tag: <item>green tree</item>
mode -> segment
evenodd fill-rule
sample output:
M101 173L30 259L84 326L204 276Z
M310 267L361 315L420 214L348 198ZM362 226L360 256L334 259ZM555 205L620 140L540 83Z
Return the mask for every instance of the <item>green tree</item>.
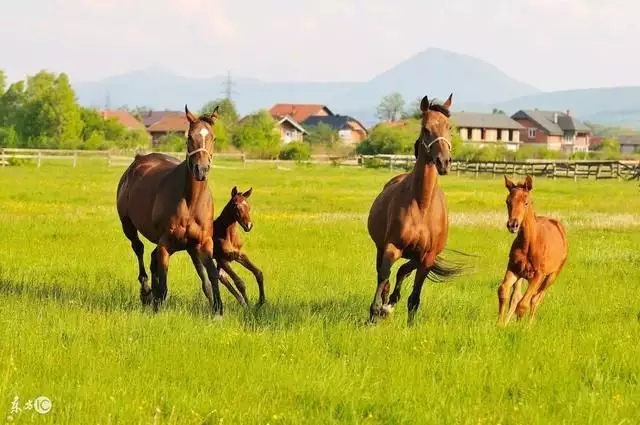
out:
M266 109L255 114L248 116L238 125L234 127L232 135L232 143L240 150L262 158L272 159L276 158L280 150L280 133L277 124Z
M493 107L492 114L495 115L506 115L506 114L502 109L494 108Z
M376 126L372 129L367 139L358 144L356 151L360 154L368 155L381 154L413 154L415 141L420 133L421 121L411 119L404 125L391 126L383 123Z
M377 116L380 120L387 121L396 121L401 115L403 111L405 105L405 101L400 93L395 92L384 97L381 102L377 108Z
M4 95L5 91L6 81L6 76L3 70L0 69L0 97Z
M332 127L328 124L320 122L316 125L304 127L308 133L305 137L305 141L312 145L323 145L332 146L339 141L339 135L337 131Z
M221 119L227 124L227 128L232 128L237 121L239 117L236 107L233 101L224 97L223 99L218 99L207 102L201 109L200 112L201 115L211 115L217 106L219 109L219 119Z
M422 119L422 112L420 108L422 98L418 98L413 100L407 109L402 113L402 119Z
M24 82L20 81L10 85L9 87L0 98L0 127L16 127L25 101Z

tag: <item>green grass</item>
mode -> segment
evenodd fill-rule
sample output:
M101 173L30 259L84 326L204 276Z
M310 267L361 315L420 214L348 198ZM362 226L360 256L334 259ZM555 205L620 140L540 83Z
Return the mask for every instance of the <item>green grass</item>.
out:
M15 395L23 402L43 394L53 401L53 409L48 415L26 412L13 416L10 423L103 424L412 424L632 424L640 422L640 270L640 200L637 183L592 181L534 180L534 197L538 214L559 216L568 228L570 251L568 265L542 303L534 326L516 322L502 330L496 326L497 294L512 236L506 230L505 190L501 178L443 177L451 220L449 247L479 255L470 274L445 284L426 285L415 327L406 326L406 300L409 284L393 317L373 327L364 325L375 288L374 249L366 230L366 218L371 202L391 175L390 171L323 167L300 167L284 170L269 166L213 169L211 185L219 213L233 186L255 188L251 199L254 230L243 236L247 253L265 272L268 304L258 312L244 313L224 288L225 317L214 322L187 254L179 253L170 258L169 297L163 312L155 315L139 306L136 260L120 228L115 206L115 188L123 169L80 161L77 170L61 164L0 169L0 420L7 421ZM242 270L253 301L258 297L254 280ZM151 244L144 253L148 264Z

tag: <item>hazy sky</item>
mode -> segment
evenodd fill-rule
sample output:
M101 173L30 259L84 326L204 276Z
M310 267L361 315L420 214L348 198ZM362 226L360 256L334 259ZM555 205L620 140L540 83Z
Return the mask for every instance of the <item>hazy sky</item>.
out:
M478 57L495 65L511 76L546 90L619 85L640 85L640 2L631 0L213 0L4 0L0 6L1 67L13 81L44 68L58 72L65 71L76 81L92 80L158 64L182 75L205 77L227 72L274 81L303 80L309 81L366 80L429 47L437 47Z

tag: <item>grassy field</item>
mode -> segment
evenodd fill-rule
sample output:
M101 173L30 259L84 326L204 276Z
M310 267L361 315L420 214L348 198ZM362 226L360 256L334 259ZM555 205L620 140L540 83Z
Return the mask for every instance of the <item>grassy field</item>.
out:
M0 423L33 424L482 424L640 424L640 191L636 183L534 180L534 198L538 214L558 216L567 225L570 247L568 265L541 305L536 324L514 323L504 330L496 326L497 292L512 237L506 230L505 190L501 179L443 178L451 219L449 247L478 255L469 274L445 284L427 284L414 328L406 327L407 286L395 315L375 326L364 326L375 287L374 248L366 230L366 215L373 199L392 174L386 170L342 169L327 167L214 169L211 184L219 213L234 184L243 189L253 186L252 205L254 230L244 236L246 251L265 272L268 304L259 311L243 312L224 288L225 318L212 322L197 278L186 252L172 256L169 271L169 299L163 311L157 315L139 306L136 259L121 231L115 208L115 187L123 170L81 162L76 170L62 165L0 168ZM54 405L45 416L29 411L11 414L12 401L18 396L21 408L27 400L47 395ZM257 298L256 284L247 273L242 272L253 300Z

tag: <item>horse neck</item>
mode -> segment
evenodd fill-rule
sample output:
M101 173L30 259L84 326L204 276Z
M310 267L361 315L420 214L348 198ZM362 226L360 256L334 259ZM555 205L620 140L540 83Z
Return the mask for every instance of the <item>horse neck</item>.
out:
M232 209L230 201L224 208L217 219L215 220L214 225L215 226L214 233L219 236L224 234L227 239L236 230L237 221L234 216Z
M414 197L422 209L427 208L430 204L435 192L439 179L435 165L427 161L424 154L420 154L415 165L412 185Z
M190 206L197 203L203 195L206 195L208 188L207 184L207 180L199 181L194 178L189 168L188 161L185 167L185 189L184 193L186 202Z
M528 251L530 246L532 246L535 242L537 234L537 220L535 211L532 204L527 210L521 228L520 232L522 233L524 240L525 250Z

